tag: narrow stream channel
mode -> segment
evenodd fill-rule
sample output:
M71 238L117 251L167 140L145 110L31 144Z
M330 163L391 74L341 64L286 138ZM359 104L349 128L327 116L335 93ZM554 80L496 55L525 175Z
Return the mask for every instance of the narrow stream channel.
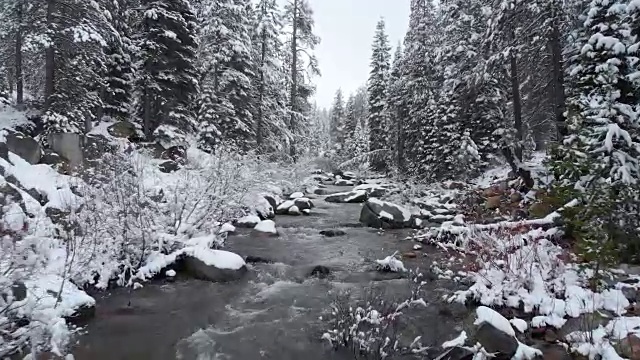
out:
M127 289L117 289L98 296L96 316L87 326L73 352L76 360L151 360L178 359L193 360L224 359L242 360L265 359L353 359L352 355L335 352L319 339L326 326L320 318L338 293L349 290L353 297L361 297L373 285L391 300L405 300L409 293L408 281L397 274L376 272L373 262L397 251L410 252L414 243L404 240L411 230L379 231L357 225L362 204L331 204L318 196L311 216L277 216L276 222L280 237L255 236L250 230L240 229L228 238L226 249L244 256L257 256L273 262L249 265L249 273L243 280L232 283L214 283L190 279L178 279L170 283L149 283L130 295ZM404 320L409 323L403 335L410 341L417 335L423 335L423 344L436 346L460 332L460 319L465 314L453 315L440 299L453 284L444 280L433 280L426 286L424 298L429 306L408 310ZM405 267L428 271L431 260L447 255L425 247L425 257L418 251L418 259L404 259ZM311 270L316 264L331 268L331 275L326 279L310 277ZM346 232L345 236L328 238L319 234L320 230L340 229ZM332 191L343 191L349 188L331 188ZM130 299L132 307L126 307Z

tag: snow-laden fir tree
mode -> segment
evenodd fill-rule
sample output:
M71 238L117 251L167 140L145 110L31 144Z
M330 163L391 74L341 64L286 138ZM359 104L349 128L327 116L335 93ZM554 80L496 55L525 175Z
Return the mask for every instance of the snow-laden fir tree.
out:
M576 212L572 220L581 246L585 248L585 256L595 253L604 258L609 255L625 256L623 260L628 261L625 254L636 254L640 248L640 241L635 235L639 222L640 137L637 107L639 102L638 94L635 90L632 76L637 73L637 55L630 32L631 28L625 1L593 0L587 10L584 25L577 32L577 38L569 69L570 86L567 105L569 133L562 146L555 151L554 172L565 184L576 191L583 204ZM602 260L588 256L587 260Z
M331 143L334 150L338 155L342 155L344 153L345 139L346 139L345 132L345 111L343 97L341 89L337 89L332 106L330 110L330 129Z
M196 64L196 18L188 1L184 0L141 0L143 21L142 31L138 34L139 48L139 63L138 85L141 90L141 110L144 132L148 138L156 138L165 145L183 141L185 134L192 132L195 127L194 118L191 108L197 92L198 82Z
M255 23L252 33L254 52L254 59L257 64L256 74L253 85L257 94L257 99L255 119L256 147L259 152L270 152L281 150L286 140L291 138L286 126L287 109L286 76L283 60L283 54L284 46L281 40L283 28L282 14L275 0L260 0L255 6Z
M249 150L255 140L255 129L253 119L255 104L251 80L256 75L252 56L253 49L251 43L252 11L249 0L221 0L219 1L201 1L196 5L199 24L199 46L198 51L199 79L203 90L201 96L210 97L212 106L210 112L200 111L201 116L198 120L200 128L200 148L210 149L214 146L212 142L216 135L215 129L221 133L221 141L243 151ZM207 122L216 119L217 123L213 124Z
M387 84L389 76L390 64L390 48L387 35L385 32L385 23L382 18L377 24L372 49L369 78L368 82L369 108L368 122L369 126L369 143L371 159L370 164L373 170L378 171L382 171L387 170L388 166L386 159L388 149L387 130L387 123L385 110L387 97Z
M31 9L34 11L43 11L45 15L45 29L40 29L41 33L30 34L39 38L45 53L45 72L43 122L45 134L61 132L79 133L90 130L92 124L103 105L100 93L105 85L104 78L106 60L104 51L109 38L116 35L110 25L104 8L97 2L82 2L70 0L60 0L36 4L43 7Z
M287 85L289 92L289 113L288 126L293 138L288 144L290 157L295 160L300 156L296 143L308 139L308 119L312 109L309 99L313 95L315 88L311 81L312 77L319 74L317 60L313 52L320 39L313 33L315 24L313 17L313 11L308 0L290 0L285 6L284 18L288 31L287 53L285 57L285 63L288 70Z
M111 37L108 42L105 66L106 70L105 79L106 83L105 86L103 99L104 105L104 115L119 120L130 120L132 115L133 89L134 76L135 70L132 56L134 49L131 37L133 31L130 27L130 19L131 15L130 3L122 0L113 0L106 3L106 8L109 13L110 24L116 32L116 36Z
M345 149L348 155L352 152L350 150L352 147L353 139L355 138L355 134L358 121L356 114L355 96L352 93L349 97L345 105L344 114L344 129Z
M395 51L389 77L387 88L387 98L385 111L389 126L388 133L388 147L391 151L389 158L389 164L392 164L395 169L402 173L406 171L404 162L405 158L404 149L405 144L404 127L403 123L407 117L406 104L406 88L401 71L403 70L403 52L402 45L399 43Z
M430 144L430 138L436 130L433 125L433 117L431 112L434 105L434 89L438 83L434 77L432 54L436 44L439 27L436 23L434 5L428 0L412 0L409 27L404 42L405 47L402 70L404 91L407 99L407 118L403 120L404 150L407 172L413 175L429 174L429 164L425 160L427 153L426 145Z

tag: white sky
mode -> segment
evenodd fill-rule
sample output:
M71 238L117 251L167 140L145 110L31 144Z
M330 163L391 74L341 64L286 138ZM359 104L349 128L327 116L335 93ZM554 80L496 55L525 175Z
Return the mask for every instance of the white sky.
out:
M365 84L368 78L371 49L376 24L380 17L384 17L386 24L386 28L393 54L398 42L403 40L408 25L410 0L309 0L314 11L315 25L315 33L321 37L321 42L316 51L322 76L314 79L317 86L316 101L320 107L329 107L338 88L342 88L345 98L360 86Z

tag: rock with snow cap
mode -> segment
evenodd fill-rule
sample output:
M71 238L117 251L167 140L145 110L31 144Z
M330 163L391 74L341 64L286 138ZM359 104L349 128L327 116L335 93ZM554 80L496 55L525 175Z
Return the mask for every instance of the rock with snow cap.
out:
M411 212L402 206L380 200L372 197L371 199L367 200L361 211L360 218L360 222L369 227L378 228L407 228L412 227L413 223Z
M333 194L326 197L325 201L329 202L338 203L361 203L366 201L368 197L366 191L362 190L355 190L353 191Z
M244 259L237 254L221 250L214 250L203 248L195 248L185 253L184 262L185 269L189 274L198 279L216 282L227 282L237 280L246 274L247 270Z

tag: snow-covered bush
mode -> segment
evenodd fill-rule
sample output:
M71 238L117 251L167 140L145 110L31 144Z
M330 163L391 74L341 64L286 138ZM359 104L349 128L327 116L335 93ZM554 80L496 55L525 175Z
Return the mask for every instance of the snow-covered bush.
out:
M329 313L325 319L329 328L322 336L336 351L344 349L352 353L355 359L384 359L390 356L403 353L420 353L427 349L420 344L420 338L416 338L411 344L400 344L400 337L403 326L400 319L403 310L412 306L427 306L421 296L421 290L423 283L421 273L412 271L410 277L411 294L409 298L401 302L391 302L386 300L383 293L374 288L367 288L362 299L354 299L350 292L343 292L337 295L332 303Z

